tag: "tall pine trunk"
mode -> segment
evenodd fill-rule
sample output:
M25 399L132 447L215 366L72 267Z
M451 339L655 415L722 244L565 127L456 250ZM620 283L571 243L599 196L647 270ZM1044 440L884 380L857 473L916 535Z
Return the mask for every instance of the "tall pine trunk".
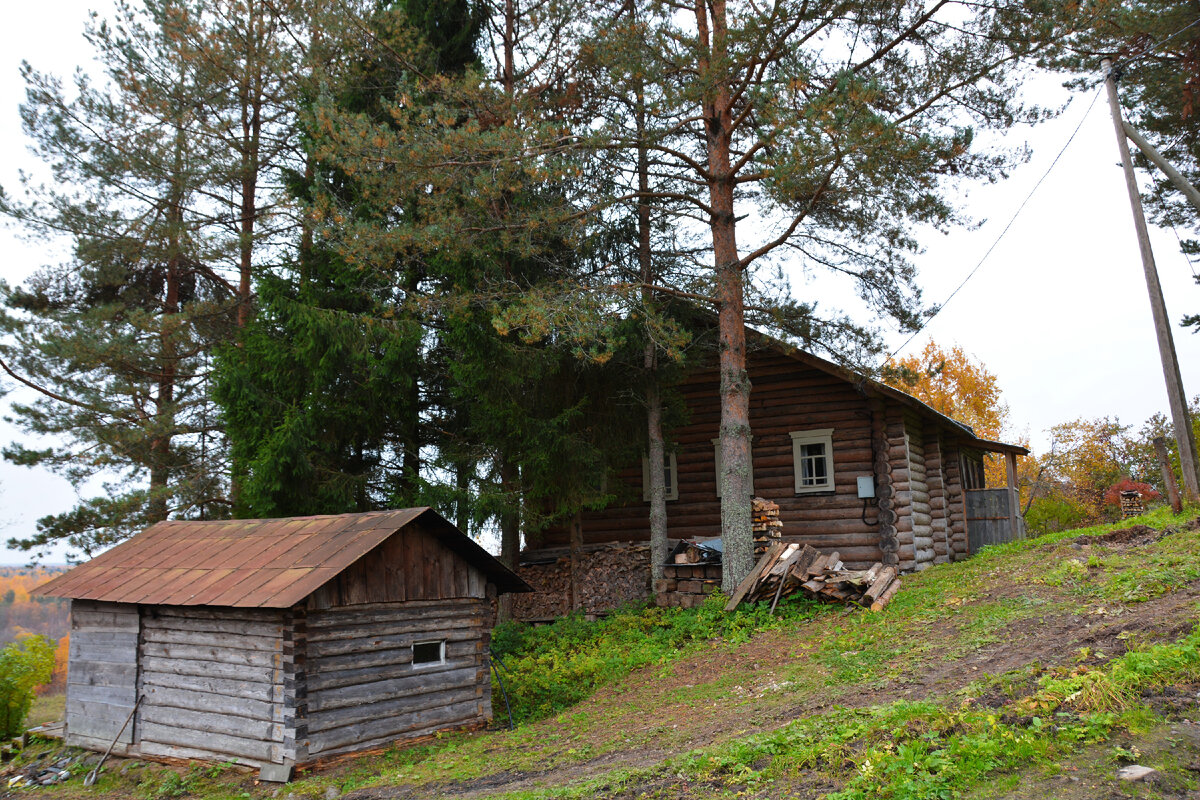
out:
M712 80L701 109L705 121L711 234L713 245L719 318L720 438L722 465L721 529L724 542L723 589L730 594L753 566L750 483L751 435L749 415L750 382L747 374L744 319L743 270L737 248L734 203L735 174L731 163L733 112L728 81ZM725 0L697 0L694 6L701 46L708 50L701 59L700 70L702 76L725 61L727 54L727 21Z
M505 506L500 516L501 536L501 549L499 560L508 568L515 571L518 561L520 545L520 484L519 467L505 456L501 456L500 469L501 489L505 499ZM498 601L498 621L503 622L512 619L512 594L503 594Z
M663 578L668 548L665 473L665 451L662 427L662 401L659 383L656 347L648 331L644 350L645 390L648 450L650 548L651 580ZM649 155L646 139L646 114L644 94L639 85L636 97L635 120L638 138L638 188L640 196L637 208L638 242L638 260L642 285L642 303L648 306L654 301L650 287L655 278L651 237L651 212L648 198L649 188Z

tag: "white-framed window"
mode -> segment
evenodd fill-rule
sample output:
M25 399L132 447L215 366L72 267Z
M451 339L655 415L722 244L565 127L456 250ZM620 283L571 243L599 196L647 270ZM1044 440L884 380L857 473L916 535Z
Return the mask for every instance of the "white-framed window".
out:
M719 437L711 439L714 449L715 477L716 477L716 497L721 499L722 493L722 450ZM749 476L750 480L750 492L753 497L754 491L754 478L753 453L751 448Z
M677 466L676 454L672 451L664 454L664 472L665 500L672 501L678 499ZM647 456L642 456L642 477L643 501L649 502L650 498L650 483L649 462Z
M834 487L834 474L832 454L832 439L833 429L815 429L811 430L790 432L793 444L795 490L797 494L833 491Z
M419 668L445 664L445 639L414 642L412 646L412 668Z

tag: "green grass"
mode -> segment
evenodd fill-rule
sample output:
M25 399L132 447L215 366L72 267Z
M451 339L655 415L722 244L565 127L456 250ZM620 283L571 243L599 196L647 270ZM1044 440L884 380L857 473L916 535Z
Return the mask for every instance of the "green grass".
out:
M602 687L615 684L638 668L654 665L665 667L717 639L734 646L765 630L794 625L830 611L830 607L795 597L781 604L775 616L765 604L743 605L729 614L723 608L727 598L717 593L696 609L662 608L642 604L621 608L602 620L588 621L576 614L542 627L509 622L495 628L491 649L499 662L515 721L524 722L548 717L583 700ZM499 690L493 700L497 719L507 714Z
M33 727L62 720L64 715L66 695L63 691L56 694L36 696L31 707L26 720L26 727Z

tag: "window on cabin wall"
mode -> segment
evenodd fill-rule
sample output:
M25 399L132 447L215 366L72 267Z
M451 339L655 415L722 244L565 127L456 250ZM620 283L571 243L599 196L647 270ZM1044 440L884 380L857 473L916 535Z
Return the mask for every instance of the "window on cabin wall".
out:
M720 438L711 439L714 449L715 476L716 478L716 497L721 499L722 493L722 468L723 464L721 451ZM753 451L751 447L750 470L750 490L752 496L754 493L754 480Z
M675 451L664 454L664 473L665 499L669 501L678 500L677 463ZM649 502L650 498L650 486L649 461L647 457L643 455L642 463L643 501Z
M832 437L833 429L817 429L813 430L789 432L792 439L795 482L795 493L800 494L834 491L834 481Z
M426 640L412 643L412 664L413 668L445 664L445 640Z

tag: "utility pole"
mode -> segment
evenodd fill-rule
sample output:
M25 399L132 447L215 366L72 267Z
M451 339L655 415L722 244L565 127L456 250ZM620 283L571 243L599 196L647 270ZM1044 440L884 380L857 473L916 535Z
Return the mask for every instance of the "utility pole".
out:
M1186 497L1191 504L1200 501L1200 480L1198 476L1197 453L1172 334L1155 263L1126 136L1126 131L1118 98L1116 82L1111 59L1106 58L1101 62L1106 78L1107 93L1121 157L1148 290L1176 439L1179 447L1182 474Z

